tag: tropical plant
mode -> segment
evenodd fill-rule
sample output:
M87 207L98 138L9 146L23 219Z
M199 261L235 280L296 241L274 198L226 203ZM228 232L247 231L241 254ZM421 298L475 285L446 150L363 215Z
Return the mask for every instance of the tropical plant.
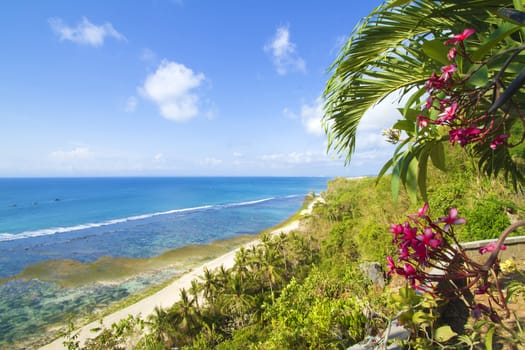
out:
M358 127L365 111L391 94L396 94L406 103L400 110L400 119L387 134L393 142L399 144L393 156L378 174L380 178L387 170L392 169L392 191L396 197L402 182L415 203L417 191L426 199L427 166L430 160L437 168L445 169L444 142L459 143L478 159L478 167L484 174L496 176L501 173L518 189L523 183L524 179L516 160L509 152L509 147L523 142L523 127L523 118L520 106L525 100L525 96L518 89L523 83L525 72L520 72L525 61L522 24L519 12L511 11L514 6L518 11L523 9L522 1L500 0L453 0L447 1L398 0L384 2L359 23L331 67L332 74L326 86L324 96L326 101L324 123L329 139L329 147L350 161L355 148Z

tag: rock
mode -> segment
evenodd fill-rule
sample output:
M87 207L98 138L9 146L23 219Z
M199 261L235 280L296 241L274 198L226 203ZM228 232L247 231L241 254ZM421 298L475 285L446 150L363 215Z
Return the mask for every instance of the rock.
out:
M360 264L361 270L366 274L367 278L371 280L373 284L382 288L385 286L385 275L381 264L377 262L365 262Z

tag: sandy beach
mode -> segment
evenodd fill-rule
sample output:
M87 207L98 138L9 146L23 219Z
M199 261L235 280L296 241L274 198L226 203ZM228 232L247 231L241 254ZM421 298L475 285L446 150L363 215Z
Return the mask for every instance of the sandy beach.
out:
M131 315L145 319L150 314L154 312L155 307L167 308L171 306L180 299L180 290L184 288L187 289L191 287L191 281L197 279L203 275L205 269L213 270L222 266L229 268L233 267L236 254L240 247L232 251L202 265L199 267L185 274L163 289L154 294L143 299L132 305L118 311L103 318L102 322L105 327L109 327L114 323ZM73 333L78 333L78 340L81 346L88 339L97 336L90 330L100 326L100 319L82 327ZM271 232L272 235L283 233L288 233L298 229L300 224L301 219L299 218ZM65 338L59 338L54 341L40 348L42 350L59 350L66 349L63 344ZM301 216L310 214L315 203L322 198L318 197L306 208L300 212ZM255 245L259 244L259 240L255 240L243 246L249 248Z

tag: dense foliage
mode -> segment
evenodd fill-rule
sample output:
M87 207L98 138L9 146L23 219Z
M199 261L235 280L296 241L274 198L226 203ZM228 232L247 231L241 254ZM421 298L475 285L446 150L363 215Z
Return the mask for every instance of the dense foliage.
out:
M288 235L264 236L259 247L239 250L234 268L208 271L187 290L181 291L181 300L167 310L158 309L143 322L138 319L127 319L86 344L85 349L120 349L124 343L137 349L168 349L175 346L184 349L342 349L362 340L365 336L377 334L387 325L382 318L367 318L370 311L391 316L407 305L392 297L397 293L390 285L385 288L373 286L358 266L363 261L385 261L386 256L393 253L392 234L388 232L389 222L401 219L416 208L408 205L406 191L400 194L402 200L395 202L390 195L390 188L387 177L376 184L373 178L353 179L338 178L329 182L327 191L322 194L323 201L316 205L311 215L304 220L301 230ZM506 207L512 207L516 215L522 215L524 202L523 198L509 190L500 182L481 178L475 182L464 173L475 174L475 169L463 160L461 153L449 160L449 172L445 174L435 169L430 170L434 180L428 184L432 193L448 193L449 185L444 178L457 183L454 203L463 212L471 212L479 208L479 203L504 203L500 210L490 207L490 211L507 218ZM466 235L477 239L490 238L483 228L471 227ZM436 200L430 202L435 211L445 212L446 206L437 195ZM71 349L77 348L70 332Z

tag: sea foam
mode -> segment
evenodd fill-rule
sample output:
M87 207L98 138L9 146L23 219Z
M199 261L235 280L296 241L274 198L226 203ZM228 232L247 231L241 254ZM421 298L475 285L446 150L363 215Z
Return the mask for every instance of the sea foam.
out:
M66 227L57 227L30 231L22 232L17 234L7 233L0 233L0 242L23 239L70 232L112 225L132 221L142 220L158 216L198 211L244 206L255 205L277 199L277 197L271 197L267 198L250 201L247 201L235 203L231 203L216 205L207 205L195 207L171 210L132 216L124 218L114 219L96 223L89 223ZM292 198L300 195L290 195L289 196L285 196L282 198Z

